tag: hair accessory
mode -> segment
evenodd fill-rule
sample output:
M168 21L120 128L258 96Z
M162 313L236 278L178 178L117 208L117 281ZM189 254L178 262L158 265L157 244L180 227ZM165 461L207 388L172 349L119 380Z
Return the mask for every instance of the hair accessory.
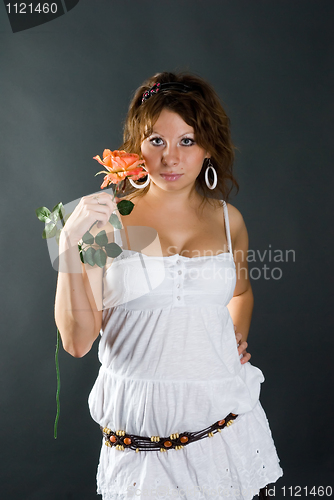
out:
M151 88L143 93L142 98L142 103L148 99L152 95L158 92L160 88L161 84L159 83L155 83Z
M213 189L216 187L217 183L217 175L216 171L213 166L211 162L211 161L210 157L209 160L205 173L205 181L208 188L212 190ZM208 173L210 168L211 168L214 176L213 184L211 185L210 185L208 177Z
M142 99L142 103L144 102L154 94L155 94L159 91L170 90L176 90L185 93L191 91L192 89L191 87L180 82L171 82L161 83L157 82L148 90L143 93Z
M123 451L128 448L137 452L142 451L156 451L165 452L171 449L181 450L187 445L191 443L208 437L212 437L215 433L220 432L226 427L231 426L238 415L230 413L223 419L218 421L206 428L196 432L190 432L174 433L167 437L153 436L141 436L129 434L122 430L113 431L107 427L100 427L102 431L105 440L105 444L109 447L115 447L118 451Z
M133 187L141 189L144 188L150 183L150 178L148 173L147 175L147 179L144 183L140 184L136 184L129 176L128 179L130 182Z

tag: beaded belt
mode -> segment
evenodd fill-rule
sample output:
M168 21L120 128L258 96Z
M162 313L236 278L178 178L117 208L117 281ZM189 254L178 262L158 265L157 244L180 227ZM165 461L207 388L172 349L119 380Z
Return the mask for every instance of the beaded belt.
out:
M230 413L225 418L202 430L197 432L184 432L181 434L176 433L164 438L157 436L145 437L129 434L128 434L123 430L119 430L115 432L105 426L105 428L101 427L105 440L105 444L109 447L114 447L119 450L123 451L127 448L137 451L158 451L165 452L171 449L181 449L192 442L200 440L206 437L212 437L215 433L220 432L223 428L231 425L238 415Z

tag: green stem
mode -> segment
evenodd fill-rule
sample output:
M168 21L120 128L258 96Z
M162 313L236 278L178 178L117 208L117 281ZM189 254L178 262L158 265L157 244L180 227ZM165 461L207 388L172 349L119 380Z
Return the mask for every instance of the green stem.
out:
M57 411L54 426L54 439L57 439L57 431L58 423L60 412L60 402L59 398L60 388L60 380L59 361L58 356L59 352L60 338L60 333L57 327L57 341L55 355L55 361L57 377L57 388L56 397Z

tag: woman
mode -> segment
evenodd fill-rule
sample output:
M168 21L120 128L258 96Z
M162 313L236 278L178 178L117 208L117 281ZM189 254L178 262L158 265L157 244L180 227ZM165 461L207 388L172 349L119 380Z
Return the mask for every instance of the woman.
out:
M233 186L238 187L232 172L233 152L228 119L215 92L208 83L193 75L185 74L159 73L145 82L134 95L125 124L123 150L142 155L148 175L144 184L126 192L126 198L135 200L133 212L122 219L124 229L114 231L108 220L116 205L111 196L105 192L83 198L67 222L60 240L61 259L71 272L59 273L56 297L55 315L65 350L78 357L86 354L101 331L102 336L99 347L100 372L89 398L90 413L102 428L104 438L98 471L98 490L105 500L144 496L155 498L241 498L249 500L269 483L276 481L282 474L267 420L259 401L260 384L264 379L260 370L246 362L251 356L245 352L253 305L253 296L249 280L247 263L248 235L240 211L226 202ZM110 261L106 269L82 270L76 246L84 234L96 223L91 232L105 228L116 243L123 247L122 255ZM240 346L236 346L235 329ZM151 228L158 238L152 237Z

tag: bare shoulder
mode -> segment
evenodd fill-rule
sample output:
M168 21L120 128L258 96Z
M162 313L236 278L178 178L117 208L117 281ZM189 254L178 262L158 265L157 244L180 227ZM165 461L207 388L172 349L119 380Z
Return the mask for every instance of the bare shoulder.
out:
M242 215L240 211L234 206L229 203L227 203L228 214L229 218L230 225L232 228L232 225L237 227L242 225L243 223L244 225L244 220Z

